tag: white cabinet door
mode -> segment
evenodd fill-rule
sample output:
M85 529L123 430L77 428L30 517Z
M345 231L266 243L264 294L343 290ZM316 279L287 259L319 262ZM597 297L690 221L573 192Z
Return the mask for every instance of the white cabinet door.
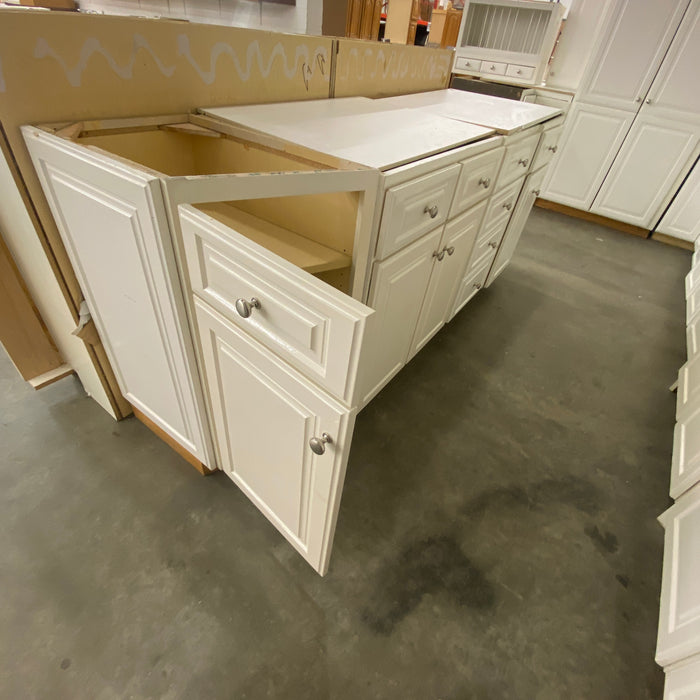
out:
M689 169L700 141L700 125L670 120L664 116L656 114L645 106L638 115L603 184L590 209L594 213L649 229L655 225L661 204L670 196L673 183Z
M529 175L526 179L515 209L500 244L486 282L486 286L490 285L509 263L513 255L535 200L539 195L546 168L542 169Z
M665 529L664 554L656 660L660 666L667 666L700 651L700 490L696 487L681 498L659 518Z
M368 305L375 310L368 341L369 346L363 357L363 364L361 376L362 398L361 405L365 405L405 364L433 266L433 254L438 253L442 232L442 226L384 261L375 263L369 297Z
M684 492L700 480L700 403L694 403L685 407L683 413L679 415L674 431L674 436L669 494L676 499Z
M434 259L433 268L409 354L409 360L437 333L447 320L448 316L452 310L455 295L461 282L477 236L487 203L483 202L446 225L442 241L439 246L442 252Z
M700 657L695 657L686 663L667 671L664 692L664 700L700 700Z
M633 115L629 112L592 105L576 103L569 113L558 148L558 152L551 164L542 190L544 198L580 209L589 209L632 123Z
M697 161L694 168L665 213L655 231L689 241L695 241L700 235L700 166Z
M690 358L681 368L678 375L677 406L676 415L678 419L687 414L691 406L698 404L700 405L700 357Z
M221 466L229 476L317 572L323 575L327 570L354 424L354 412L349 410L299 375L273 354L196 297L194 303ZM316 454L310 445L315 438L324 454ZM330 438L324 445L321 441L326 435Z
M611 8L611 15L592 55L578 93L578 98L583 102L635 112L644 98L671 42L689 0L659 0L652 2L642 2L638 0L615 0Z
M38 175L100 336L122 392L129 401L195 457L210 467L215 467L205 420L203 396L196 371L193 345L188 325L159 181L154 177L97 154L91 154L62 139L30 127L24 127L23 132Z

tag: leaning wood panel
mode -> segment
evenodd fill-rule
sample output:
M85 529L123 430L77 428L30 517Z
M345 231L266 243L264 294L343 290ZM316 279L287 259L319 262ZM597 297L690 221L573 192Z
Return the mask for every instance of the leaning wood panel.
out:
M379 97L441 89L448 87L452 61L453 51L440 49L347 39L340 39L338 43L335 78L335 97L358 96Z
M63 362L27 291L19 272L3 239L0 236L0 341L23 378L27 381L62 366Z
M15 10L4 10L0 24L0 121L4 127L19 190L28 193L28 208L45 251L75 320L82 295L18 129L25 123L65 122L66 126L85 120L187 112L198 106L204 106L323 98L329 95L332 40L320 37L295 36L227 27L140 18ZM119 392L101 346L87 348L109 395ZM122 416L130 410L121 397L112 396L112 404Z

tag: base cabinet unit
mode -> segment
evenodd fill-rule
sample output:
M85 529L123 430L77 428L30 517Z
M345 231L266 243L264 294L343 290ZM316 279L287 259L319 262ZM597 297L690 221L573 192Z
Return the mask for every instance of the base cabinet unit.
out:
M700 161L696 161L692 171L680 189L656 228L658 232L688 241L696 241L700 235Z
M664 700L697 700L700 696L700 655L696 655L667 670L664 692Z
M643 3L630 0L613 0L598 46L594 49L568 120L554 164L542 188L544 198L650 230L654 229L700 154L700 98L696 90L691 89L700 60L700 0L667 0L657 3Z
M510 257L518 237L507 238L511 220L534 161L546 162L555 140L549 135L558 110L516 103L500 107L503 115L513 108L526 121L514 136L466 121L443 118L421 110L379 111L361 98L337 101L340 116L333 122L334 100L315 104L254 106L256 131L245 123L246 108L223 108L222 112L83 122L67 127L24 127L24 134L98 328L127 398L209 467L222 469L318 573L327 572L356 414L483 285L505 239ZM380 126L390 115L401 126L387 136ZM361 129L365 140L348 144L347 129ZM423 146L426 124L431 124L430 142ZM286 116L275 121L275 109Z

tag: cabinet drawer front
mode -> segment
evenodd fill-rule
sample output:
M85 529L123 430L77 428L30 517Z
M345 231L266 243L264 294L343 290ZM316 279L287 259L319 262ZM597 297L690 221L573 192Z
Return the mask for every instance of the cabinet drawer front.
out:
M490 260L484 264L472 270L463 281L456 296L455 303L450 318L450 320L483 288L490 268Z
M486 260L494 257L502 239L508 223L508 217L497 220L493 226L482 231L477 239L469 265L469 269L474 269L484 264Z
M372 313L370 309L192 207L179 206L187 266L193 291L234 323L302 372L339 397L351 401L365 321ZM250 316L243 318L236 309L236 300L249 301L254 298L258 300L260 308L250 307Z
M680 417L675 427L671 470L670 495L674 498L678 498L681 494L700 480L700 403L695 403L692 408L687 410L686 414Z
M440 225L447 218L461 165L455 164L443 169L389 189L386 194L377 250L377 258L383 259L417 239L424 234Z
M535 68L532 66L525 66L513 64L508 64L505 75L521 80L530 80L534 77Z
M700 286L695 286L687 296L686 305L686 320L689 324L696 316L700 308Z
M464 71L474 73L479 72L481 68L482 61L478 59L460 57L455 60L455 71Z
M507 64L498 62L482 61L481 70L481 74L506 75Z
M686 330L687 346L687 352L688 360L692 359L697 355L700 348L700 339L699 335L700 327L700 319L695 319L689 323Z
M206 382L221 464L226 473L282 534L319 573L323 574L327 567L352 435L354 417L353 413L289 367L280 359L199 299L195 299L194 308L202 349ZM311 448L310 441L325 434L330 438L322 447L321 454Z
M695 488L680 499L659 518L665 529L664 552L656 662L662 666L667 666L700 651L700 556L700 489Z
M677 402L676 417L679 419L686 414L691 406L700 405L700 358L695 358L687 361L679 371L678 379Z
M491 194L494 190L498 173L503 157L505 149L500 147L471 158L463 162L452 205L449 216L454 216L470 207Z
M544 132L540 141L536 155L533 162L531 170L534 171L546 165L551 161L558 149L558 143L564 126L560 126Z
M503 163L498 180L498 188L505 186L517 178L526 174L530 169L531 163L540 138L540 132L510 145L507 145Z
M484 220L482 230L485 235L486 229L490 231L499 222L506 224L515 207L524 179L523 177L506 188L496 193L491 199Z

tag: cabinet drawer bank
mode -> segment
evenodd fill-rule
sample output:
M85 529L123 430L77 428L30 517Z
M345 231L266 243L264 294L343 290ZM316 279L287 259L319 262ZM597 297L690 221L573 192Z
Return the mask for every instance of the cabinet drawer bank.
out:
M324 575L328 566L356 414L488 280L500 248L519 236L528 213L519 215L517 232L511 224L545 129L539 123L519 134L513 145L487 127L427 117L418 110L401 110L401 134L411 148L395 140L374 149L374 164L367 164L356 147L352 153L331 153L209 113L24 127L22 133L123 394L168 435L208 466L223 469L316 571ZM425 153L415 151L428 122L435 128ZM372 113L358 119L371 127Z

